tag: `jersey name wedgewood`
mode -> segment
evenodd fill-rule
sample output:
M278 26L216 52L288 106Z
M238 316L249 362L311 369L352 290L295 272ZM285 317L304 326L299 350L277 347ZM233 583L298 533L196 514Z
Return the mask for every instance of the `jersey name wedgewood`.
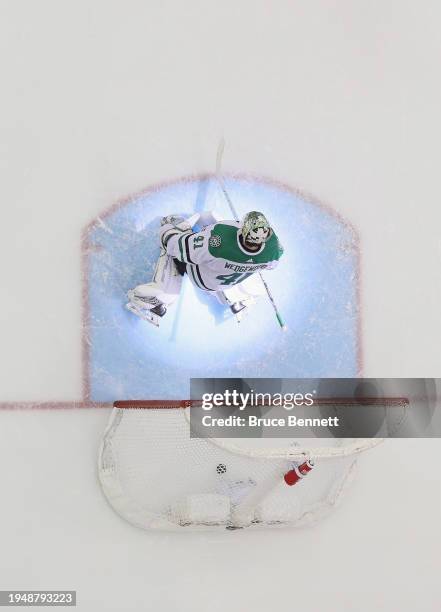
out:
M262 244L258 251L252 252L245 250L239 241L240 227L239 222L231 221L225 221L205 227L202 231L195 233L190 230L185 232L180 231L170 224L161 227L161 241L168 254L179 261L187 264L187 272L192 282L199 288L205 291L218 291L229 286L240 283L253 274L262 270L275 268L283 253L283 249L274 231L267 242Z

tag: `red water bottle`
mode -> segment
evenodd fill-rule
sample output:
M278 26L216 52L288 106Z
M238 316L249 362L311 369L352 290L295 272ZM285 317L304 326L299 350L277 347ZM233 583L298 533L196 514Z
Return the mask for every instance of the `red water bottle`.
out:
M294 485L311 471L314 465L313 461L308 460L300 465L295 467L284 474L284 479L287 485L292 486Z

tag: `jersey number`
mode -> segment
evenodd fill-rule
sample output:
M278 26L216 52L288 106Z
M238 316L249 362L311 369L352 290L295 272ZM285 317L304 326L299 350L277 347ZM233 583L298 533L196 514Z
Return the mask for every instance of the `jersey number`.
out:
M221 285L227 285L236 284L240 282L241 282L253 274L251 273L231 273L233 274L226 275L222 275L215 277L219 280L222 280Z

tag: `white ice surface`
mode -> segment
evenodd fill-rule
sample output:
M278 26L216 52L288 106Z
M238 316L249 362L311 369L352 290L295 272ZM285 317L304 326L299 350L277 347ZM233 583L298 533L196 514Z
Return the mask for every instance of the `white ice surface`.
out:
M226 137L225 169L267 175L313 194L332 206L360 230L362 242L364 369L365 376L439 376L441 273L439 148L441 93L439 72L441 7L435 0L419 3L408 0L355 0L269 3L263 0L160 2L101 0L71 3L4 0L0 8L0 36L2 84L0 120L0 260L2 264L0 401L78 400L81 395L81 339L80 229L116 200L159 181L213 169L219 136ZM0 413L0 588L78 589L78 610L90 612L119 610L192 611L294 609L306 611L438 610L441 593L439 578L440 520L439 441L391 441L365 457L352 495L337 513L314 530L189 536L141 533L125 524L107 506L97 486L95 465L97 442L107 419L107 411L2 412Z

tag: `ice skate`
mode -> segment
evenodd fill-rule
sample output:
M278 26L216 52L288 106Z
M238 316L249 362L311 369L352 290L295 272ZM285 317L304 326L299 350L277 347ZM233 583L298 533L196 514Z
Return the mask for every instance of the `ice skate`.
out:
M230 305L230 310L235 316L238 323L242 321L243 317L247 315L248 311L247 309L250 305L254 304L256 300L252 298L249 299L235 302Z
M240 323L245 313L243 312L247 307L245 303L241 301L236 302L229 306L231 307L230 308L231 312L235 315L237 322Z
M128 292L129 302L126 304L126 308L131 312L142 319L158 327L160 320L166 313L167 309L164 303L154 297L145 297L136 295L133 290Z

